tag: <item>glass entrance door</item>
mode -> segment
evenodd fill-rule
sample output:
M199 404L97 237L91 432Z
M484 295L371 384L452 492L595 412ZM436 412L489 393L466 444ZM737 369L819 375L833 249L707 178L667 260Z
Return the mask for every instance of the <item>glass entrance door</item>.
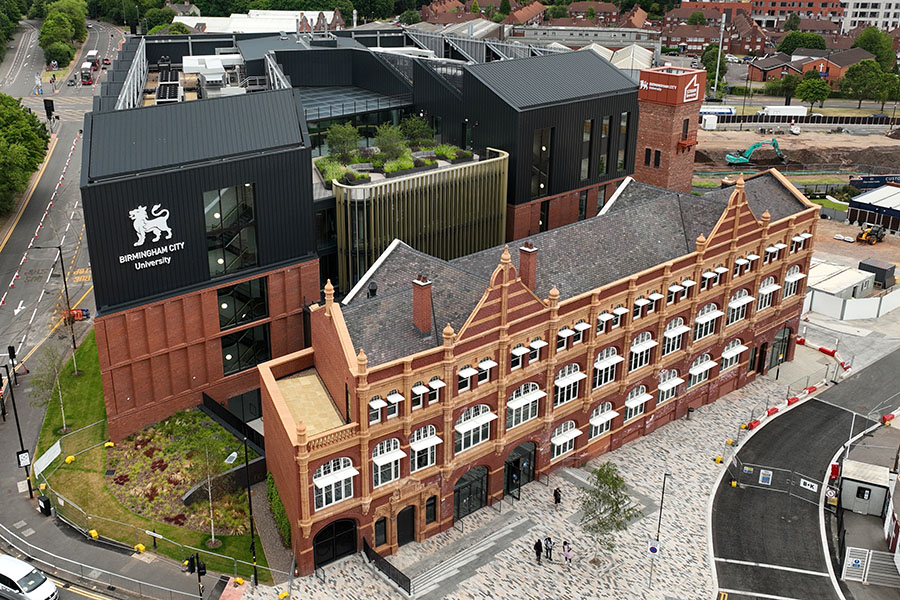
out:
M479 466L473 468L461 477L454 487L454 521L461 519L483 507L487 504L488 481L488 471L486 467Z
M521 477L521 459L507 459L505 466L505 494L509 495L518 500L520 499Z
M536 445L532 442L526 442L518 446L508 455L505 465L505 493L513 496L514 498L519 499L520 491L520 487L534 480L534 466L536 450Z
M776 336L773 342L770 357L769 369L773 368L785 362L786 358L789 339L791 331L790 328L783 328Z

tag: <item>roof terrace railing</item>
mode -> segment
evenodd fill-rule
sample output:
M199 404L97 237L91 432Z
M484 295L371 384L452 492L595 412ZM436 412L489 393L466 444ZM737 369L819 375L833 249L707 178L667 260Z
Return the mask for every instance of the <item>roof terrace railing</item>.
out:
M274 52L271 51L264 56L265 64L265 68L268 80L269 90L290 89L291 86L286 77L279 66L275 61Z
M329 118L399 107L412 104L413 100L413 94L402 94L398 95L330 104L327 106L304 109L306 121L316 121Z
M115 110L120 110L133 108L141 106L144 86L147 79L149 68L146 55L146 43L144 38L142 37L136 50L134 58L131 63L121 90L115 105Z

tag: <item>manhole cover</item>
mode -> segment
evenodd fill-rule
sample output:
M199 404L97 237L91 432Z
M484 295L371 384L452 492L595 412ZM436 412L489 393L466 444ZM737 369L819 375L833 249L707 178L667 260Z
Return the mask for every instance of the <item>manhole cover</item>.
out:
M115 469L108 469L110 470L106 470L105 475L108 477L112 476L116 473Z

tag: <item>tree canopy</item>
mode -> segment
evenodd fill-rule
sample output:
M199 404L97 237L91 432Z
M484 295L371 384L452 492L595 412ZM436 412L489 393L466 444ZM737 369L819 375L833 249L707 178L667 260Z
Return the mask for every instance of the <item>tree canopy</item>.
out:
M687 23L690 25L707 25L707 20L703 12L699 11L694 11L689 17Z
M799 13L795 12L791 12L785 21L784 26L784 31L794 31L798 30L800 22L800 18Z
M866 59L855 65L849 67L845 76L840 83L840 88L841 92L853 98L858 100L858 108L861 108L861 103L863 99L875 98L876 89L882 82L882 71L878 63L874 60L870 59Z
M719 73L720 82L723 80L728 69L728 65L723 52L719 57L719 48L718 44L711 44L706 47L701 56L700 61L707 72L707 81L710 86L715 79L716 73L716 68L717 56L719 60Z
M858 47L866 50L875 56L875 58L882 70L886 72L891 70L895 61L892 38L885 32L876 27L866 27L857 37L854 42L852 47Z
M624 478L620 474L615 464L606 462L591 473L588 487L579 490L579 499L582 511L580 524L587 533L593 536L601 548L612 551L614 544L614 533L625 530L628 521L640 515L640 510L634 506L630 506L630 501L626 493Z
M164 26L171 23L176 15L172 9L167 8L161 9L154 8L149 10L148 10L144 16L144 21L147 29L151 29L160 25Z
M22 106L20 101L4 94L0 94L0 122L3 126L0 130L0 214L8 214L14 206L16 195L24 191L31 175L35 172L45 156L49 137L45 128L35 114L29 112Z
M819 49L826 50L826 46L824 37L815 33L807 33L796 31L790 31L782 40L777 48L778 52L782 52L790 55L798 48Z
M21 7L17 4L15 0L0 0L0 61L2 61L6 51L7 41L11 40L17 24L22 15Z
M177 23L173 23L169 26L168 31L171 34L186 35L191 33L189 28L182 23L178 22Z
M85 39L87 34L85 22L88 12L87 3L83 0L57 0L51 3L42 5L40 12L46 15L40 30L38 40L39 46L43 49L46 63L56 60L60 67L66 67L74 55L75 44ZM68 46L69 52L63 46Z
M823 103L828 97L830 93L830 89L827 82L817 76L816 78L805 78L798 84L795 92L797 97L802 101L810 104L810 109L816 103Z
M412 25L418 23L421 19L419 13L415 10L408 10L403 12L400 16L400 22L406 25Z

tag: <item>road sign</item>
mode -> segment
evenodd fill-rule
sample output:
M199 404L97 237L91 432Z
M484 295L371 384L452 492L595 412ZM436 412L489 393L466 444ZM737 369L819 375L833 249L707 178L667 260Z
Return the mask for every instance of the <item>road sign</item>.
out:
M813 492L818 492L818 484L814 482L801 478L800 481L800 486Z
M743 472L746 474L752 474L754 471L753 467L744 466L743 468Z
M827 488L825 493L828 498L832 498L836 497L836 490L830 487L828 488Z
M760 469L759 478L759 483L763 485L771 485L773 474L772 470Z
M661 548L660 542L654 539L650 539L648 542L648 552L651 557L656 557L660 554Z
M23 450L16 453L17 459L17 463L20 468L24 468L31 465L31 461L30 454L28 450Z

